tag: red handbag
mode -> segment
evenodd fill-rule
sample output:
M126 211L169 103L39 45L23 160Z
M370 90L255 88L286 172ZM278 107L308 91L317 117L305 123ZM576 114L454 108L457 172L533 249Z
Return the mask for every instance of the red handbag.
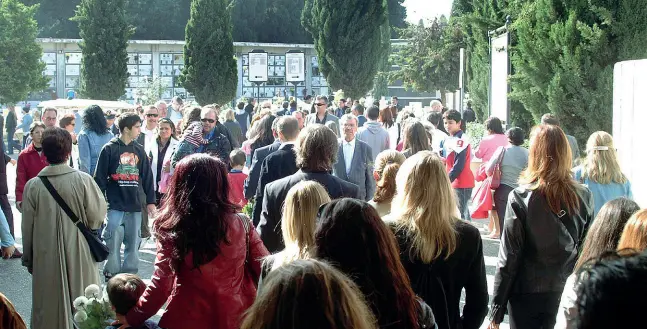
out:
M505 147L502 148L504 149L500 153L495 165L494 170L490 179L491 179L491 189L493 190L497 189L500 185L501 179L501 165L505 152Z

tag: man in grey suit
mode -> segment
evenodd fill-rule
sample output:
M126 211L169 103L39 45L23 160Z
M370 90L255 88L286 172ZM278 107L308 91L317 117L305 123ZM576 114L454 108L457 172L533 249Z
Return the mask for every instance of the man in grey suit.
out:
M359 188L359 199L367 201L372 200L375 190L375 182L373 174L373 158L372 151L369 145L355 138L358 128L358 118L351 114L344 114L340 120L344 137L339 140L338 160L333 169L333 174L337 177L351 183L356 184Z
M339 118L331 114L327 111L327 107L328 101L326 96L317 96L316 100L314 104L317 112L309 114L306 118L305 125L306 126L313 124L318 124L325 125L329 121L334 121L338 127L339 125Z

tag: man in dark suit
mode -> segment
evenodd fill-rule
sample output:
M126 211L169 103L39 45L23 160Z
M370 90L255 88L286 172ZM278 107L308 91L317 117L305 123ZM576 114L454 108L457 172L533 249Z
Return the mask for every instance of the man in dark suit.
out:
M295 185L302 181L312 180L322 184L326 189L332 199L347 197L357 198L359 193L357 186L342 180L330 174L337 157L338 147L337 136L328 128L319 124L310 124L298 136L296 144L296 154L297 166L301 169L294 174L270 183L265 188L261 216L257 229L260 236L265 245L270 252L277 252L284 248L281 225L282 209L288 191Z
M294 143L299 133L299 127L298 120L291 116L285 116L277 119L277 132L281 145L278 150L267 156L262 164L255 197L256 199L253 210L253 221L254 225L258 225L260 219L264 189L266 185L277 180L291 175L297 172L296 159L296 155L294 151Z
M375 188L375 181L373 175L373 160L372 151L369 145L355 138L358 129L357 118L351 114L345 114L340 121L342 130L344 137L339 140L338 160L333 169L333 174L337 177L351 183L356 184L359 188L359 199L368 201L373 199Z
M259 180L261 167L264 160L267 156L274 152L278 150L281 144L280 140L276 139L275 142L267 146L262 147L255 150L252 157L252 162L249 170L249 174L244 184L244 195L247 200L251 200L255 196ZM276 125L277 127L278 120L275 119L272 124L272 131L275 138L278 137Z

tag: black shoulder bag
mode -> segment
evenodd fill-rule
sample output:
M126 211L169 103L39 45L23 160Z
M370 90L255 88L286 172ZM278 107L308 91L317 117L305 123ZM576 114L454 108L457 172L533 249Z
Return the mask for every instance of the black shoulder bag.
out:
M102 262L106 260L109 254L109 249L103 242L95 231L91 230L78 218L52 185L47 178L48 177L38 176L57 203L63 210L74 224L82 233L88 243L91 254L96 262Z

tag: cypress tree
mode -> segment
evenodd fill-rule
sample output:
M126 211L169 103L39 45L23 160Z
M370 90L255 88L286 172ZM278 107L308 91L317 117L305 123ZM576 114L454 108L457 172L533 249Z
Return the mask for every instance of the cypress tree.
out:
M521 18L515 25L518 40L517 49L512 58L516 70L510 82L516 87L510 96L523 103L537 121L542 114L550 112L558 116L565 131L578 139L583 146L591 132L599 130L611 131L612 81L613 65L617 59L616 42L611 30L612 18L609 8L596 7L593 2L570 2L557 5L552 0L539 0L524 7Z
M184 47L185 65L180 79L184 87L195 96L199 104L204 105L214 103L225 103L231 101L235 96L238 80L237 63L234 57L232 34L231 12L232 8L228 0L193 0L191 7L191 17L186 27L186 43Z
M127 23L126 6L125 0L82 0L76 11L76 16L71 18L78 23L82 40L80 46L82 51L81 74L81 93L85 98L104 100L116 100L124 95L128 77L127 64L127 56L128 40L135 30Z
M319 67L333 90L343 89L347 96L357 99L363 96L372 88L381 60L387 56L388 47L383 47L381 26L387 21L387 9L383 0L306 0L301 19L302 25L313 35L315 49L319 60Z
M401 30L407 27L406 17L407 17L406 9L403 5L404 0L387 0L388 10L389 24L391 28L390 38L396 39L401 37Z
M46 65L41 61L42 53L42 46L35 41L39 29L34 17L39 5L26 6L16 0L1 0L0 6L0 104L14 104L25 99L30 92L44 90L47 86L47 79L41 75Z

